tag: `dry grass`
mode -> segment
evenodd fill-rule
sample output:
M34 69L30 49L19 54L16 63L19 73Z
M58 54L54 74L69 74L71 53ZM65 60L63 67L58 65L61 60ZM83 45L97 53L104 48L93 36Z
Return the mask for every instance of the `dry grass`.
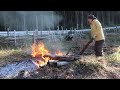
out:
M103 63L98 62L94 55L89 55L87 56L82 56L80 60L76 61L65 66L57 67L46 66L36 71L31 73L30 77L26 78L29 79L120 79L120 67L117 67L113 65L114 66L110 66L109 64L109 60L106 60L106 58L103 59L106 61L106 65L104 67ZM118 65L120 66L120 64Z
M17 61L24 60L25 58L29 58L28 55L29 57L29 52L31 52L27 49L23 49L19 48L20 49L9 49L7 50L3 49L5 50L0 50L0 66L1 66L7 63Z
M54 67L46 66L36 71L31 73L30 77L27 78L38 79L116 79L120 78L120 47L116 48L115 47L113 51L112 49L112 53L105 53L105 57L101 60L106 62L98 62L94 55L95 54L89 55L85 55L81 56L81 59L70 64L65 66L59 67ZM4 50L0 50L0 64L1 66L6 63L16 61L25 60L27 57L28 59L31 52L29 47L27 48L10 49ZM49 49L54 51L54 50L58 48L59 49L62 51L64 51L64 48L69 49L69 47L73 46L71 42L62 43L48 42L49 44L46 43L46 47ZM63 46L65 47L62 47Z
M106 56L109 61L114 62L120 62L120 47L117 47L115 51L113 51L115 52L111 54Z

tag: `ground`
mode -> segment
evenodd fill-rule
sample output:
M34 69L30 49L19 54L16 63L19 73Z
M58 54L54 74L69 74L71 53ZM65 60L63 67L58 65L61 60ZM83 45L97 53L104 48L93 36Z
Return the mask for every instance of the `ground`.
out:
M65 66L56 67L52 66L54 67L48 66L48 65L35 71L36 72L32 72L29 77L25 78L28 79L34 79L32 78L37 79L119 79L120 77L120 64L116 66L115 65L111 65L111 64L107 62L107 66L105 66L102 64L97 62L93 56L94 55L90 55L88 56L84 56L79 60Z
M80 57L82 58L77 61L73 62L65 66L58 67L52 66L47 65L47 66L42 67L37 70L28 74L30 75L24 79L120 79L120 47L110 47L105 50L105 54L103 58L102 57L102 61L106 61L104 63L100 62L97 61L95 55L94 57L94 52L93 54L83 55ZM24 48L6 49L1 49L0 52L0 65L1 67L7 63L12 62L23 60L29 59L30 57L31 49L30 47L28 48ZM70 47L74 45L70 42L66 42L65 44L61 43L57 43L59 45L53 45L55 44L53 41L51 44L47 44L51 42L49 42L45 45L50 49L48 50L55 51L52 49L54 46L54 49L58 48L62 50L68 50L69 46ZM20 77L16 77L15 79L19 78ZM62 47L63 45L64 47L64 48Z

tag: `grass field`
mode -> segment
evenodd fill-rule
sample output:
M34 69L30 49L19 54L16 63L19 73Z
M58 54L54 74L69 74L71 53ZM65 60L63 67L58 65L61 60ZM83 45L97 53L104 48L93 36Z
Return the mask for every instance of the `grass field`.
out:
M80 60L77 61L65 66L59 67L54 67L46 66L32 73L31 74L29 78L42 79L40 78L55 79L61 78L64 79L103 79L108 78L112 79L116 78L120 78L120 47L115 47L108 49L108 51L105 52L105 55L102 60L104 61L103 63L97 62L96 57L95 59L94 53L89 55L82 55ZM30 44L28 47L18 48L12 48L8 47L2 48L0 50L0 66L2 66L6 64L6 63L13 62L17 61L24 60L27 58L29 59L31 57L29 57L31 53L31 49ZM62 51L65 54L70 47L75 46L76 46L76 44L70 41L65 42L64 40L60 42L51 42L45 41L45 45L47 49L54 53L55 50L58 49ZM108 52L109 51L109 54Z

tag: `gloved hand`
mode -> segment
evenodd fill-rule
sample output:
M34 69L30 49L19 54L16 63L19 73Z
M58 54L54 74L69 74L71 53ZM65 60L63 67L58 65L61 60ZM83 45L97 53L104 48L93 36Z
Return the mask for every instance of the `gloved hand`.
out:
M95 40L96 35L94 35L93 37Z
M90 42L91 44L94 40L94 38L91 38Z

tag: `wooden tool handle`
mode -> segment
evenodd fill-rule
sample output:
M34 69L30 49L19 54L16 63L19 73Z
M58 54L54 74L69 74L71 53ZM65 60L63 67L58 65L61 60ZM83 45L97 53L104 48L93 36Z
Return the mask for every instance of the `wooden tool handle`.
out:
M81 56L87 48L88 48L89 44L93 42L94 39L93 38L91 39L90 40L81 51L80 54Z

